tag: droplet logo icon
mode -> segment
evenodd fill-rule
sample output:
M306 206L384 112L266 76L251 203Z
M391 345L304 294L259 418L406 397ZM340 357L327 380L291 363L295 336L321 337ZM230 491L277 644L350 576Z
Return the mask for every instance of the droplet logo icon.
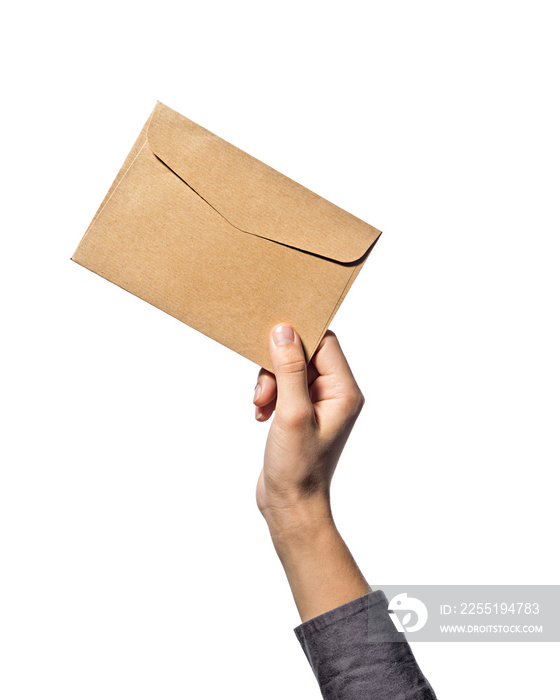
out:
M405 593L400 593L392 598L389 603L388 608L389 613L398 631L411 633L419 630L426 624L428 617L428 612L424 603L417 598L410 597ZM397 613L404 613L401 619Z

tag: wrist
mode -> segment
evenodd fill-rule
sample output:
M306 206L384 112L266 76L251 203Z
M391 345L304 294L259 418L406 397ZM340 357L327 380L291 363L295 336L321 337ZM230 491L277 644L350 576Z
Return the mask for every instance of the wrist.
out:
M279 505L270 505L262 512L275 545L286 546L302 541L307 541L324 532L336 529L334 523L329 501L327 497L312 499L303 499L294 503Z

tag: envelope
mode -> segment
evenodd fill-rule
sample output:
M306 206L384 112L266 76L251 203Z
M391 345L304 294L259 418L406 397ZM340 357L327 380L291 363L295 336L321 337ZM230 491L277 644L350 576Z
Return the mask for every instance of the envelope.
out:
M300 335L308 362L379 236L380 231L285 176L158 101L71 259L270 371L268 341L271 328L282 321L291 324Z

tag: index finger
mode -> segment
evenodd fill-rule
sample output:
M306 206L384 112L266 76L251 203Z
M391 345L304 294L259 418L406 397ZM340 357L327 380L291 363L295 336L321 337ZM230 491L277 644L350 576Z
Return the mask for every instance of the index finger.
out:
M319 345L313 357L313 362L320 376L335 376L343 383L349 385L357 385L349 365L336 336L332 331L328 330Z

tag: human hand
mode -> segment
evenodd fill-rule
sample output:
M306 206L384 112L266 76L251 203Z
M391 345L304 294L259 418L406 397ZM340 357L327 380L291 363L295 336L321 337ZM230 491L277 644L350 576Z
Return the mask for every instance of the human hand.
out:
M265 422L274 414L265 449L264 465L257 484L257 503L271 530L298 527L302 518L331 519L329 494L331 480L343 448L364 403L364 398L354 378L334 333L328 330L307 368L300 339L290 326L282 324L273 329L270 339L270 352L274 375L264 369L260 370L254 398L256 420Z

